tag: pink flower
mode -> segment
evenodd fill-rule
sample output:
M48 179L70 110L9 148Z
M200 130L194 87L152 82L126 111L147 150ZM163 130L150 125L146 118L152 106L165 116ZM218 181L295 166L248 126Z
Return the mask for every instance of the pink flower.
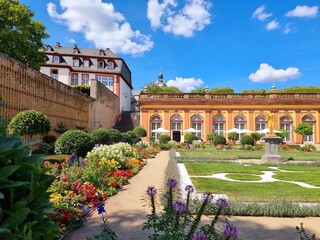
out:
M68 181L68 177L62 177L61 180L65 182L66 181Z

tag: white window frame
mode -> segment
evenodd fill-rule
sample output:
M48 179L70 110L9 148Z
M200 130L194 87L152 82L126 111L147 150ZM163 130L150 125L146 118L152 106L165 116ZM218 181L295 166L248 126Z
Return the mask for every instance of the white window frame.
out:
M78 85L78 74L76 73L72 73L71 78L71 85Z

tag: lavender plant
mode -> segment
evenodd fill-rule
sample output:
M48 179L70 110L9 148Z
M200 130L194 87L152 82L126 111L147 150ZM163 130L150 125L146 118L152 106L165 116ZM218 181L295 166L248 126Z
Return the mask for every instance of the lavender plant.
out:
M151 204L151 214L148 215L145 223L143 229L151 229L153 233L149 236L149 240L171 239L180 240L208 240L212 239L225 240L229 239L232 240L238 239L238 231L236 226L231 224L226 220L222 221L225 225L224 231L220 232L216 227L217 222L222 219L220 217L224 209L229 207L226 199L219 199L214 202L217 209L216 214L210 222L206 224L201 223L201 219L208 204L214 200L213 194L206 192L202 195L202 203L196 213L191 212L189 208L192 203L191 200L191 195L194 190L193 186L190 185L186 186L185 190L187 194L185 201L178 199L174 199L175 189L179 183L174 179L170 178L167 182L167 190L164 195L164 210L159 212L156 211L155 201L158 190L153 186L149 186L146 192Z

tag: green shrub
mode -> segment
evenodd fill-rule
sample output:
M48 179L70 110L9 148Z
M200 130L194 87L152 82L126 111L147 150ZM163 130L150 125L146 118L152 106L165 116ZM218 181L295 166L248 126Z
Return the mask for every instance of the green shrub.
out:
M311 143L307 143L303 145L302 148L303 151L308 151L306 152L312 151L316 151L317 149L315 145Z
M245 135L241 138L240 143L243 145L252 145L250 146L254 145L254 140L252 136L248 135Z
M26 111L19 112L10 122L9 126L9 130L10 134L19 134L20 136L29 135L44 134L48 134L51 128L50 122L48 117L44 114L40 112L33 110L24 110Z
M195 140L198 140L197 136L193 134L186 134L184 137L185 141L187 142L185 143L191 144L193 144L191 143Z
M134 127L133 131L137 136L142 137L146 137L147 135L147 131L142 127L140 126L135 128Z
M112 129L108 129L107 132L110 138L109 144L113 144L121 142L122 138L121 132L119 130L111 128Z
M149 142L154 143L155 141L155 136L150 136L149 138Z
M261 134L257 132L253 132L251 135L251 136L254 140L254 142L259 141L261 139L262 135Z
M87 152L91 151L94 146L94 142L89 134L88 134L81 130L68 130L68 131L62 134L57 140L55 146L57 155L58 154L70 154L74 153L78 156L85 157L87 153Z
M159 146L162 150L170 150L171 149L171 145L168 143L160 143Z
M212 134L207 134L206 139L208 141L212 142L214 138L214 135Z
M137 143L141 141L141 138L132 131L129 131L125 133L121 133L122 137L122 142L128 143L132 145Z
M167 135L161 135L159 139L160 144L164 144L168 143L171 139L171 137Z
M235 132L232 132L228 133L228 137L227 135L228 140L232 141L236 141L239 140L239 134Z
M21 139L15 136L7 137L4 133L4 127L0 126L1 130L0 139L0 154L1 158L0 165L0 184L1 188L0 197L0 239L33 239L37 240L44 239L54 239L58 234L57 227L50 219L48 214L53 207L49 200L49 193L47 190L51 184L54 178L46 173L47 169L40 168L44 159L39 155L33 155L29 156L29 149L22 143Z
M90 135L93 140L95 144L108 144L110 142L110 138L108 132L103 128L98 128L94 130L90 133Z
M90 95L90 86L86 85L73 85L72 87L82 92L83 93L88 95L89 97Z
M222 145L226 144L226 139L225 137L220 135L215 135L217 136L214 136L213 140L213 144L216 146L220 144L224 144Z

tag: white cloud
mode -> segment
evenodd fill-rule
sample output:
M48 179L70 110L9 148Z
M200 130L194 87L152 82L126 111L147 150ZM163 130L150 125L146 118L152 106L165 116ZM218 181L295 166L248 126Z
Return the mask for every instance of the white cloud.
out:
M263 64L260 64L260 68L254 73L249 74L249 79L253 82L284 82L288 80L293 79L300 77L301 74L298 68L294 67L290 67L286 69L275 69L271 66L265 63L261 63Z
M147 16L153 28L160 28L164 31L176 35L180 35L186 37L192 37L196 31L202 31L205 27L211 23L211 16L209 12L211 5L207 0L186 0L185 6L182 9L176 10L171 9L179 6L175 0L164 0L160 4L158 0L148 0L148 5Z
M317 6L310 7L306 6L301 6L297 5L295 9L286 13L286 16L289 17L299 17L304 18L302 17L310 18L314 18L318 16L318 11L319 7Z
M261 21L263 21L273 15L271 14L273 13L266 13L265 10L265 6L263 5L259 7L258 7L252 15L252 18L256 18L260 20Z
M284 28L283 32L286 34L290 33L292 30L290 26L290 24L286 24Z
M178 87L181 91L186 92L190 92L198 87L199 87L204 84L204 81L200 79L192 78L188 78L176 77L176 79L174 80L170 80L167 82L167 86L173 86Z
M70 38L69 41L71 43L76 43L76 41L72 38Z
M277 20L272 20L274 21L270 21L267 25L266 23L266 29L269 31L279 28L280 26L279 22L275 21Z
M115 10L112 3L105 3L100 0L83 0L79 1L69 0L59 0L62 12L58 14L56 5L50 2L47 6L47 10L51 18L55 19L56 21L65 25L72 31L82 33L84 34L86 40L93 42L96 48L107 48L107 47L116 52L135 55L140 54L151 49L154 44L149 35L145 35L136 30L137 31L132 30L131 26L125 19L123 15Z

